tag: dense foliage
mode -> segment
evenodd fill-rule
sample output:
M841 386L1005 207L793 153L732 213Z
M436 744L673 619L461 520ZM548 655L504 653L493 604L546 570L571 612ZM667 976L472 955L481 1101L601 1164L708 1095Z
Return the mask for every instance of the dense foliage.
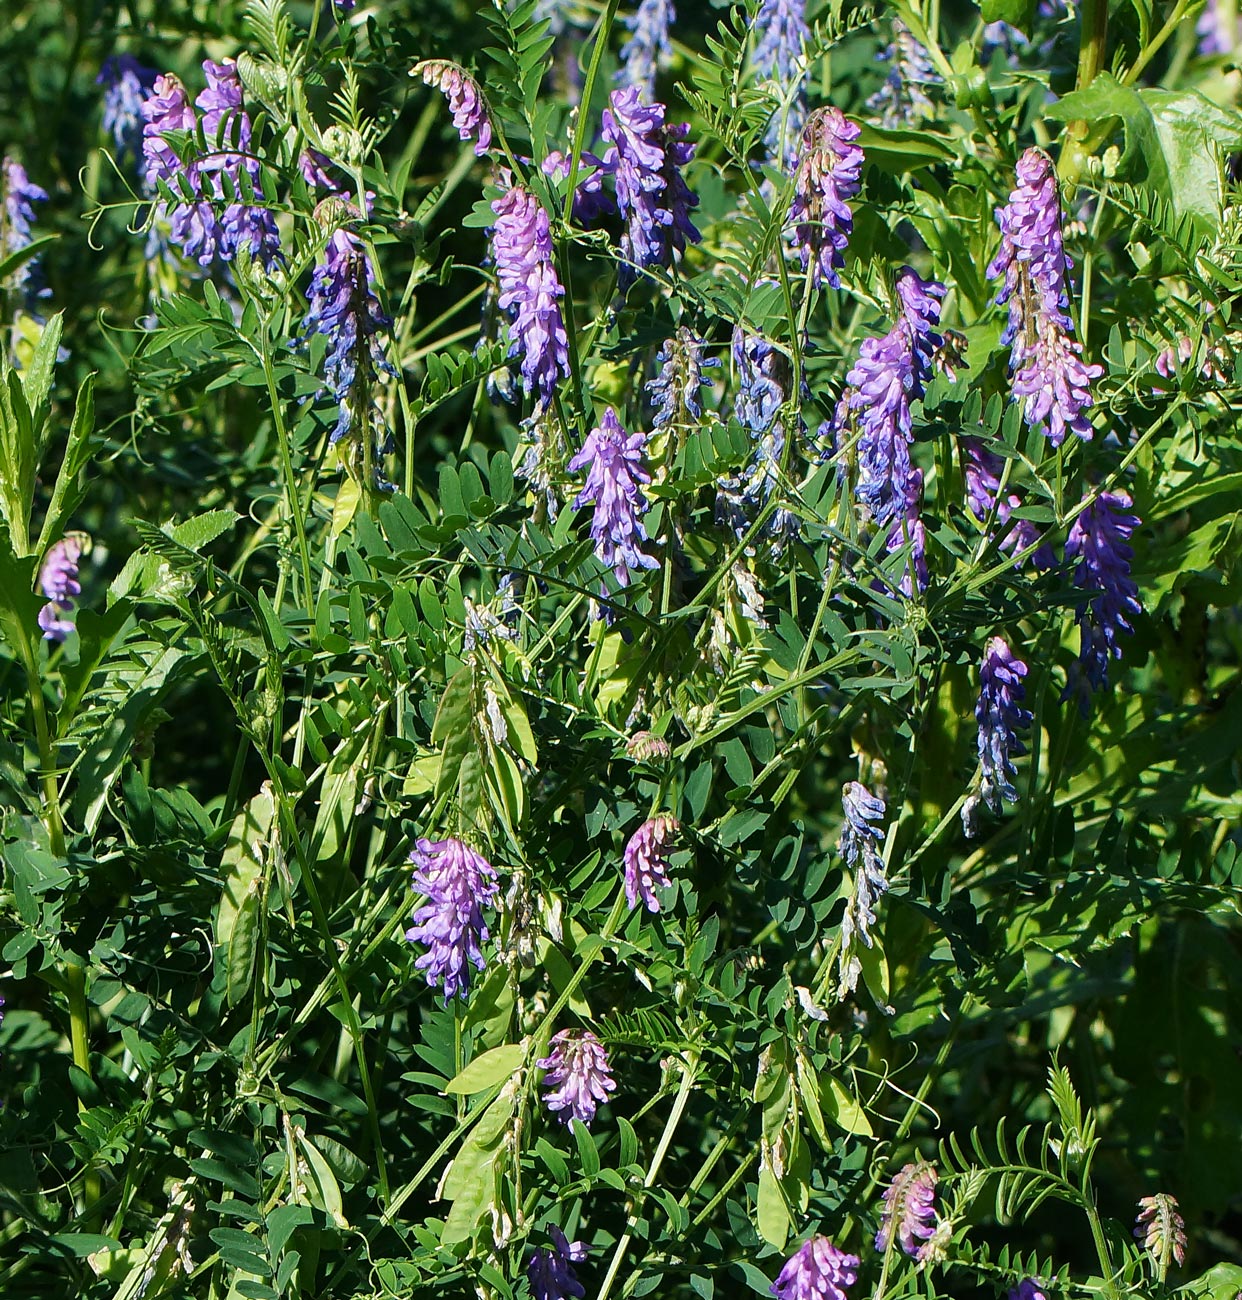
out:
M1242 492L1238 20L1232 0L939 1L693 0L9 0L0 21L0 856L0 1295L109 1298L736 1296L1232 1297L1242 1289L1241 571L1237 561Z

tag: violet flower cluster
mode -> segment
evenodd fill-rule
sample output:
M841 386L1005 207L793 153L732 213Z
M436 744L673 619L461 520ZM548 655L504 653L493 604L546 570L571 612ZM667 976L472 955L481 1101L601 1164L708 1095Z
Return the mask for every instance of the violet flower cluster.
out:
M1140 1199L1134 1234L1155 1262L1162 1276L1172 1261L1180 1266L1184 1263L1187 1241L1184 1221L1180 1213L1177 1200L1170 1194L1161 1192Z
M935 70L927 50L898 18L893 23L893 41L877 58L889 64L889 71L880 89L867 99L867 107L880 114L880 125L887 130L912 125L933 115L933 106L925 87L941 84L943 79Z
M1091 691L1107 686L1109 659L1121 658L1120 633L1133 633L1132 618L1143 610L1131 572L1132 549L1128 541L1141 522L1131 511L1132 501L1126 491L1102 492L1074 521L1064 550L1067 563L1077 562L1073 583L1083 594L1076 614L1081 638L1079 657L1072 669L1062 699L1076 694L1083 717L1088 716Z
M869 932L876 921L875 903L889 888L879 850L884 834L880 823L885 813L885 802L858 782L848 782L843 789L842 800L845 823L838 841L838 849L854 876L853 892L847 902L840 929L841 946L840 965L843 990L853 990L862 966L851 950L856 934L868 948L874 945Z
M633 569L656 569L659 562L638 548L648 538L640 517L647 506L640 487L652 480L643 465L644 436L640 431L628 435L620 424L614 410L610 406L605 412L601 424L592 430L581 449L569 462L567 468L572 472L587 470L586 484L573 502L576 510L593 504L594 512L590 530L597 558L611 568L620 587L629 585Z
M498 892L497 874L489 862L456 837L437 841L420 838L411 857L414 867L411 885L427 899L414 913L412 926L404 933L407 940L427 947L414 964L425 972L429 986L443 985L445 1005L452 997L465 997L469 988L471 964L480 972L486 964L480 946L490 937L482 909L492 905Z
M678 821L670 815L662 814L644 821L627 842L623 853L624 873L624 886L628 905L632 910L641 902L651 914L661 911L657 890L670 888L668 848L670 842L680 829Z
M769 124L765 137L768 159L783 170L794 165L797 145L806 116L806 88L809 75L805 54L809 31L805 16L805 0L763 0L755 21L755 29L760 34L752 56L752 67L759 78L772 83L780 99L780 106Z
M710 380L704 376L703 369L720 365L719 358L703 358L703 343L683 324L672 338L665 340L655 359L660 368L658 374L645 384L645 388L654 406L652 424L653 430L661 430L671 425L696 423L702 416L700 390L710 385Z
M787 221L792 241L799 254L804 271L810 266L812 285L817 288L826 282L833 289L841 287L837 271L844 263L844 251L854 223L848 201L859 193L863 151L855 142L862 130L834 107L817 109L810 115L803 130L795 180L795 191Z
M74 628L74 622L67 617L73 612L81 592L80 562L86 546L85 535L70 533L49 548L40 567L39 587L48 602L39 609L37 620L46 640L62 643Z
M999 549L1008 554L1017 554L1038 542L1041 533L1034 521L1019 519L1005 532L1014 511L1022 505L1021 495L1007 490L1001 497L1001 486L1004 463L1000 456L988 450L980 439L968 438L962 441L962 459L968 506L972 513L981 523L987 521L995 508L995 527L1004 532ZM1029 561L1036 569L1047 570L1056 567L1056 558L1051 546L1045 543L1031 553Z
M475 140L474 151L480 158L488 153L492 142L492 129L478 82L457 65L446 60L427 60L416 65L410 75L419 74L425 84L436 87L446 96L454 124L461 140Z
M581 1300L585 1295L585 1289L571 1265L585 1259L589 1250L584 1242L569 1243L562 1229L550 1223L547 1230L552 1242L551 1247L541 1247L534 1251L527 1267L527 1273L534 1300Z
M936 1168L924 1161L906 1163L882 1195L883 1208L874 1242L876 1251L885 1251L894 1238L904 1253L922 1261L935 1234L937 1219L935 1198L938 1175Z
M689 216L699 201L686 185L680 170L693 159L695 146L687 142L688 124L666 125L664 104L643 104L637 89L630 87L611 92L610 107L603 111L601 135L609 145L602 164L614 176L618 208L625 225L621 243L624 260L619 268L618 283L624 291L644 268L672 265L674 252L684 252L687 242L696 243L701 237Z
M606 1102L616 1085L611 1073L606 1051L599 1039L590 1030L562 1030L551 1038L549 1056L538 1060L536 1065L545 1071L544 1086L547 1090L544 1103L568 1125L576 1119L589 1128L595 1116L598 1105Z
M33 241L32 229L36 218L33 204L47 201L48 195L43 188L31 182L24 167L13 158L5 156L0 167L0 189L3 193L3 206L0 210L0 255L6 258L28 247ZM37 257L28 259L12 271L0 287L22 295L28 302L39 295L38 286Z
M315 269L306 295L310 306L303 323L303 338L319 333L329 339L324 375L339 405L339 417L330 439L333 444L348 434L368 435L373 428L383 428L374 394L381 375L395 375L385 356L380 336L391 326L391 319L382 311L375 289L375 278L371 261L361 241L344 228L336 228L329 237ZM327 200L326 204L339 204L340 200Z
M840 1250L824 1235L815 1235L804 1243L785 1263L775 1282L770 1287L771 1294L781 1300L848 1300L847 1289L856 1283L860 1261L859 1257Z
M564 292L554 266L549 216L534 195L522 186L514 185L490 205L497 218L492 237L492 254L500 289L499 306L510 314L510 357L520 357L524 392L535 394L537 414L550 406L559 377L569 374L568 341L560 305Z
M639 0L636 11L622 20L631 35L620 50L621 66L616 74L617 81L623 85L633 88L645 99L654 101L658 69L667 65L672 54L669 32L677 17L672 0Z
M1092 405L1091 382L1103 373L1102 366L1085 364L1068 309L1067 273L1071 266L1063 245L1060 202L1055 171L1050 157L1035 147L1024 152L1016 166L1016 185L1006 205L995 212L1002 236L1000 251L986 270L989 278L1003 277L1004 283L995 302L1009 305L1008 323L1001 342L1011 345L1010 367L1014 400L1021 400L1025 421L1032 430L1044 430L1053 446L1060 446L1068 431L1087 441L1094 435L1086 413Z
M177 199L169 211L171 239L187 256L207 268L217 260L231 262L243 249L267 270L280 259L280 241L274 218L265 206L245 201L245 189L261 194L259 162L250 155L252 124L243 104L243 90L234 60L202 63L208 85L195 101L202 119L188 101L184 85L172 73L157 77L152 95L143 102L145 181L148 193L155 194L162 181ZM197 152L184 164L167 137L173 131L194 132L200 124L207 151Z
M124 53L110 56L105 60L96 79L97 84L104 86L102 125L113 141L118 163L128 158L136 163L142 156L144 118L141 106L152 93L157 75L156 71L141 64L132 56Z
M987 641L980 669L980 692L975 711L978 728L977 746L981 772L979 799L997 815L1002 811L1002 800L1016 804L1019 795L1011 780L1016 774L1013 758L1027 751L1016 733L1031 726L1032 714L1021 705L1025 695L1024 679L1028 672L1027 665L1015 656L1004 639L998 636ZM974 834L975 802L969 798L962 811L963 824L968 837Z

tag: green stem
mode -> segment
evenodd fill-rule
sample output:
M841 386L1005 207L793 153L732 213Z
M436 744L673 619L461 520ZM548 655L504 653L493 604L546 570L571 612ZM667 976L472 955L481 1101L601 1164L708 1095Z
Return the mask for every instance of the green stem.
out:
M619 5L619 0L608 0L592 50L592 54L579 105L570 164L568 184L562 216L567 225L571 220L573 203L590 116L590 108L594 87Z
M260 354L269 396L287 496L297 539L302 575L304 598L308 620L314 623L314 595L307 537L300 496L291 458L288 433L284 421L282 404L277 389L270 351L264 345Z

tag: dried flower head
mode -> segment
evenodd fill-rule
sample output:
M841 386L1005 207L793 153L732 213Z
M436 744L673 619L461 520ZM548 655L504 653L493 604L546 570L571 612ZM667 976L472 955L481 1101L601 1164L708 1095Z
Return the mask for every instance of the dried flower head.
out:
M626 751L628 756L640 762L666 761L672 752L666 739L644 729L633 734L626 743Z
M656 890L669 888L672 884L669 874L668 845L680 828L678 821L670 815L661 814L645 821L628 840L623 854L625 890L628 904L632 910L641 901L649 912L656 913L661 909Z
M543 1083L548 1090L544 1100L550 1111L560 1113L561 1121L567 1124L576 1119L589 1127L595 1116L598 1105L607 1101L616 1086L611 1074L607 1053L599 1039L590 1030L562 1030L551 1038L549 1056L537 1061L538 1067L546 1071Z
M769 1291L780 1300L848 1300L846 1290L856 1282L860 1262L859 1257L841 1251L826 1236L816 1235L804 1243L786 1262Z
M443 983L445 1004L454 996L464 998L468 992L471 965L481 971L485 965L480 945L490 937L482 909L493 904L499 888L495 870L485 859L456 837L433 842L421 837L410 859L414 864L413 889L426 895L426 900L414 913L412 927L404 934L407 940L427 947L414 966L424 972L431 987Z
M876 1251L885 1251L894 1236L903 1252L922 1261L936 1227L935 1191L938 1180L937 1170L925 1161L907 1163L895 1177L882 1196L883 1206L880 1223L875 1239Z

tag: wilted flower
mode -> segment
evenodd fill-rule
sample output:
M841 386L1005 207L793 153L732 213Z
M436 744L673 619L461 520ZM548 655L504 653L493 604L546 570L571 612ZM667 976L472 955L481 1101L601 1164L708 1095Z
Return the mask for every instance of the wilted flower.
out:
M614 410L608 407L600 424L589 434L583 447L569 462L567 468L572 472L587 469L586 484L573 503L576 510L593 503L594 512L591 528L597 559L612 568L619 585L626 586L630 583L632 569L654 569L659 562L638 548L647 538L640 516L647 506L639 485L650 483L650 475L643 467L642 452L646 437L641 433L627 434L620 425Z
M590 1030L561 1030L550 1041L550 1056L537 1061L538 1067L546 1071L544 1086L549 1090L545 1097L546 1104L552 1112L567 1112L559 1117L567 1124L576 1119L589 1127L594 1118L598 1104L606 1102L616 1086L611 1074L607 1054L600 1040Z
M626 289L641 268L672 265L674 251L684 252L687 240L698 243L700 235L688 216L699 200L687 187L680 170L692 160L695 146L686 142L689 124L666 125L664 104L643 105L638 90L630 87L610 93L610 107L603 111L601 135L610 144L602 163L614 174L618 206L626 227L621 239L624 259L619 269L619 286Z
M1034 430L1044 430L1054 446L1059 446L1068 431L1088 441L1094 434L1085 412L1092 406L1091 381L1103 373L1102 367L1084 364L1068 311L1067 272L1070 264L1063 245L1060 202L1055 170L1049 156L1033 147L1024 153L1016 165L1017 184L1005 206L995 211L1002 236L1001 248L986 272L990 278L1005 277L996 304L1009 306L1008 324L1001 341L1012 345L1010 366L1014 398L1022 400L1025 423Z
M0 254L5 258L29 246L32 241L32 229L35 218L33 203L46 201L48 196L45 190L30 181L25 169L15 159L4 156L0 178L0 188L3 192L3 206L0 210ZM22 262L7 278L2 287L34 296L37 257Z
M626 742L626 752L628 756L640 762L665 761L671 755L671 748L665 739L649 731L643 730L634 733Z
M427 950L416 960L415 967L425 971L429 985L443 984L445 1004L455 996L464 998L468 992L471 964L480 971L485 965L480 945L490 937L483 915L483 907L492 905L499 889L494 868L481 856L457 838L432 841L420 837L410 860L414 863L413 888L427 896L425 903L414 912L412 927L404 933L407 940L427 946Z
M499 306L510 313L510 357L520 357L524 392L536 394L536 410L542 410L550 404L559 377L569 374L568 341L559 301L564 292L553 264L549 216L530 191L516 184L490 205L497 218L491 245L500 288Z
M365 246L344 228L334 229L315 268L307 294L310 306L303 323L303 338L319 332L329 340L324 373L341 410L330 440L334 443L349 433L365 434L382 425L374 395L381 374L395 374L385 357L380 336L392 323L383 312L374 290L374 272Z
M622 65L615 76L618 81L635 89L647 99L654 99L658 69L667 64L671 56L669 31L676 18L673 0L640 0L636 11L622 20L632 34L620 51Z
M672 883L668 873L670 865L667 855L669 843L680 828L676 819L666 814L661 814L644 822L628 840L623 854L625 891L629 907L633 909L641 902L650 913L657 913L661 909L656 889L668 889Z
M1015 657L1003 637L993 637L987 642L980 670L980 694L975 711L978 727L978 752L981 768L980 794L983 801L994 813L1001 813L1001 800L1016 804L1018 795L1011 778L1017 774L1012 757L1026 752L1016 733L1030 725L1033 715L1021 706L1026 693L1023 681L1028 672L1027 665Z
M586 1259L588 1246L582 1242L569 1243L563 1232L557 1225L549 1224L547 1230L553 1244L551 1248L540 1248L535 1250L528 1264L527 1272L534 1300L578 1300L585 1295L585 1290L570 1264Z
M47 640L63 642L74 627L74 623L66 617L76 607L76 599L81 593L79 574L80 561L86 547L87 539L84 534L70 533L49 548L44 558L39 575L39 587L49 602L40 608L37 618Z
M703 343L684 325L678 328L675 336L664 341L656 357L660 370L656 377L646 383L645 388L655 408L652 420L653 429L662 429L670 424L687 423L700 419L702 414L699 391L711 383L703 374L704 368L719 365L719 358L704 359L702 355Z
M128 156L136 162L142 153L144 119L142 111L143 103L153 90L157 73L141 64L130 54L110 55L104 62L96 79L97 83L104 86L102 125L114 142L118 162Z
M867 100L867 107L880 114L880 125L887 130L908 126L933 115L933 105L924 88L942 83L940 75L936 73L927 50L898 18L893 23L893 42L877 57L889 63L889 71L881 88Z
M458 65L446 60L427 60L416 65L411 74L419 73L424 83L437 88L446 96L453 119L453 124L462 140L475 139L475 154L482 157L488 152L492 139L492 130L478 83Z
M808 1240L788 1259L769 1291L780 1300L847 1300L846 1289L856 1282L860 1261L858 1257L839 1250L826 1236L816 1235Z
M803 130L795 180L795 193L787 221L804 270L812 267L812 285L818 288L823 283L839 289L838 269L844 264L843 252L854 223L848 201L859 193L863 151L855 142L862 130L834 107L817 109L810 115Z
M1125 491L1104 492L1075 519L1066 543L1065 556L1067 563L1078 561L1073 583L1084 595L1076 614L1081 636L1079 659L1073 666L1062 699L1076 693L1083 716L1088 715L1090 691L1107 686L1109 659L1121 657L1120 632L1134 632L1130 619L1143 611L1131 573L1132 548L1127 542L1141 521L1129 512L1133 502Z
M1180 1266L1184 1263L1187 1241L1184 1222L1179 1210L1177 1201L1172 1195L1163 1192L1139 1199L1139 1209L1134 1234L1151 1256L1163 1277L1172 1259Z
M937 1216L934 1203L938 1174L933 1166L923 1161L907 1163L895 1177L882 1196L883 1206L879 1228L874 1243L877 1251L885 1251L893 1234L906 1255L922 1260L935 1230Z

